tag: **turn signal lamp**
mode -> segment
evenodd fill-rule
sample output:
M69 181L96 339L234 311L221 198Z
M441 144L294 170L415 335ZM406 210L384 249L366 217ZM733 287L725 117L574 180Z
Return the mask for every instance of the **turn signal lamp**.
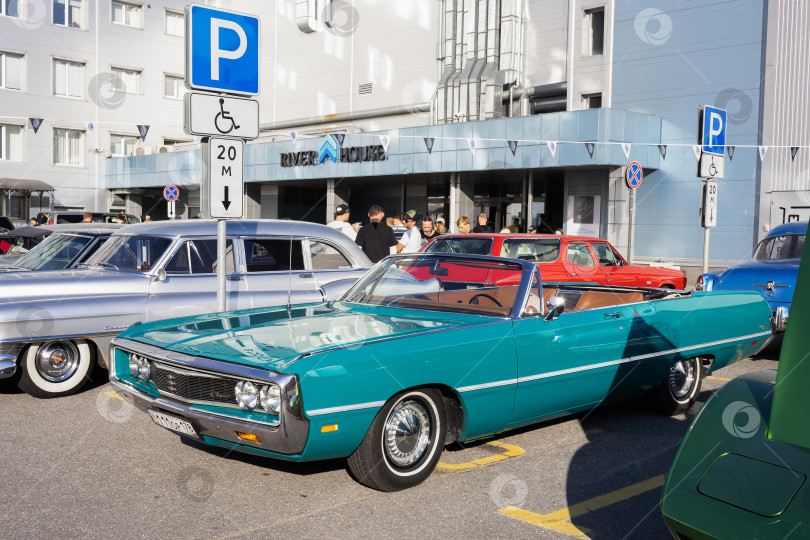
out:
M262 442L258 436L254 434L250 433L245 433L237 431L235 432L238 438L261 444Z
M338 431L338 424L335 424L331 425L326 425L321 427L321 432L324 433L333 432Z

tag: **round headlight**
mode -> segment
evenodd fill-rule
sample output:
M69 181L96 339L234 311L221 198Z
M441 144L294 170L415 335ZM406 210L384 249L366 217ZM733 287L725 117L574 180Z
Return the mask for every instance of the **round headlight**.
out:
M138 366L139 376L143 379L148 381L150 376L150 365L148 360L144 357L140 357L138 360Z
M139 377L140 370L139 367L139 357L134 354L129 354L129 366L130 372L133 377Z
M263 409L268 413L275 414L279 414L281 396L280 389L277 385L272 384L267 386L262 387L260 393L260 402Z
M239 407L245 410L254 410L258 404L258 391L255 385L250 382L238 382L235 388L235 398Z

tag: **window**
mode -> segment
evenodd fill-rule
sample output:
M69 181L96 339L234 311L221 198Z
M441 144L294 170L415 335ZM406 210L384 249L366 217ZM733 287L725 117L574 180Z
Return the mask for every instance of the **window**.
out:
M53 128L53 164L60 165L83 166L83 142L84 132L79 130L59 129Z
M165 92L164 94L166 98L182 99L186 91L184 84L184 78L179 76L165 75Z
M65 26L79 29L84 28L84 0L53 0L53 24Z
M118 1L112 1L112 23L119 24L138 28L142 28L142 6Z
M83 98L84 76L84 70L85 66L83 63L54 59L53 68L53 95L59 96Z
M246 268L248 272L258 272L300 270L304 269L302 246L300 241L287 239L261 239L249 240L245 239L244 243L246 260Z
M217 267L217 240L197 240L184 242L167 264L164 270L169 274L177 275L200 274L215 274ZM232 241L228 239L226 247L226 273L234 273L234 265Z
M111 71L116 77L114 81L116 91L135 94L140 93L141 85L141 77L142 71L138 70L112 67Z
M584 108L588 109L597 109L602 107L602 94L598 93L594 94L583 95Z
M587 33L587 50L589 55L602 55L604 51L604 19L605 11L604 7L584 11L585 15L586 25L585 30Z
M16 90L22 90L23 61L23 55L4 52L0 51L0 88Z
M349 269L353 266L340 251L330 244L318 241L310 241L310 249L312 260L312 270L326 270Z
M110 152L112 156L129 156L134 155L134 151L138 138L137 136L114 134L110 134Z
M600 266L621 266L623 265L621 257L606 243L592 243L591 246L596 254Z
M556 261L559 256L561 241L557 238L544 238L540 239L534 238L506 238L502 245L500 256L508 258L517 258L534 262L543 263Z
M595 267L596 265L593 259L586 243L572 243L574 242L568 244L567 251L567 262L571 263L578 266L587 267Z
M434 253L461 253L483 255L491 255L493 241L491 238L475 237L468 238L460 237L453 237L447 238L439 237L424 251Z
M183 37L185 33L184 30L184 14L178 12L166 11L165 28L166 34L176 36Z
M20 17L20 0L0 0L0 14L5 15L11 17Z
M22 161L22 126L4 124L0 124L0 160L11 161Z

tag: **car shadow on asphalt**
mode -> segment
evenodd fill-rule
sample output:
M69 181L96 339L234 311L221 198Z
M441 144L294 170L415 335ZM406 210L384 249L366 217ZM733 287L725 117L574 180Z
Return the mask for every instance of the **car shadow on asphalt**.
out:
M213 446L185 437L180 437L182 443L197 450L223 458L236 461L272 471L277 471L297 475L306 476L339 470L347 468L346 459L336 459L307 462L293 462L283 461L273 457L267 457L244 453L240 451Z

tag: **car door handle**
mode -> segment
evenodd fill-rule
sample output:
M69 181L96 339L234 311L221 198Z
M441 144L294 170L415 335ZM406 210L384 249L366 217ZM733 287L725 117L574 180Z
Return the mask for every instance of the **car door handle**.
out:
M303 279L306 278L314 278L314 274L312 273L300 273L298 277Z
M620 312L614 312L612 313L607 313L604 315L606 319L607 318L620 318L622 317L622 313Z
M573 276L577 276L579 274L575 273L573 273L569 274L573 277Z
M227 278L225 279L232 281L239 281L243 279L243 276L241 275L230 275L225 277Z

